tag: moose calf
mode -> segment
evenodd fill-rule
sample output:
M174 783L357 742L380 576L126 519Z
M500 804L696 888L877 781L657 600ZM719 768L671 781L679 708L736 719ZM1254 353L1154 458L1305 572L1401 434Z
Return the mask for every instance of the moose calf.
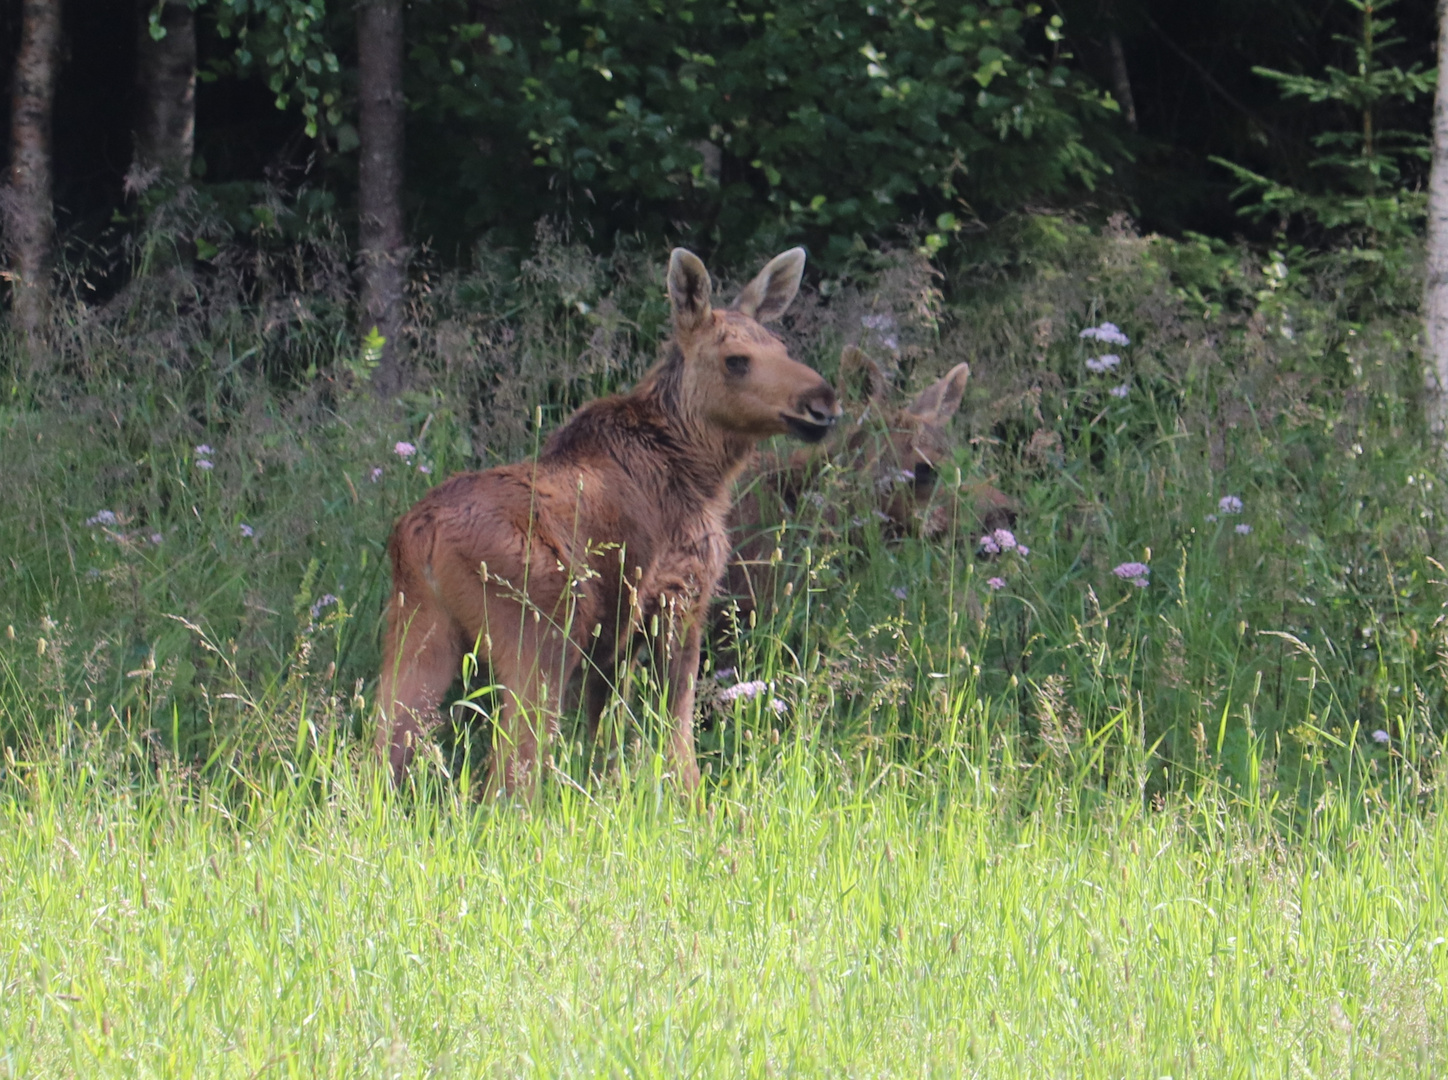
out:
M896 535L913 533L936 539L958 529L970 529L972 537L1014 524L1014 502L984 481L963 486L958 494L942 498L936 490L940 464L950 456L953 444L948 427L961 402L970 373L969 365L961 362L905 406L890 404L887 378L880 367L852 345L841 355L840 382L842 392L856 391L860 400L853 425L830 445L759 460L742 478L742 493L728 520L736 549L721 583L722 598L738 605L738 615L746 620L762 599L776 595L774 552L780 523L816 502L824 524L837 526L852 511L877 514L884 529ZM835 505L839 490L827 497L821 489L821 470L827 465L868 490L859 490L853 506ZM725 640L728 621L720 611L716 639Z
M532 794L545 741L555 733L565 686L582 663L590 727L594 727L621 666L645 634L658 661L674 724L669 754L675 777L688 790L699 783L692 724L701 635L709 603L731 550L725 523L735 482L760 440L785 432L807 441L821 440L842 413L833 390L818 373L789 357L782 342L761 325L781 316L798 290L806 255L797 247L772 259L726 311L710 307L711 279L698 257L675 248L667 273L674 331L662 358L631 392L588 403L549 439L537 461L456 475L430 492L396 523L389 545L394 578L383 651L377 748L400 783L420 737L439 718L437 708L470 649L502 689L488 792Z

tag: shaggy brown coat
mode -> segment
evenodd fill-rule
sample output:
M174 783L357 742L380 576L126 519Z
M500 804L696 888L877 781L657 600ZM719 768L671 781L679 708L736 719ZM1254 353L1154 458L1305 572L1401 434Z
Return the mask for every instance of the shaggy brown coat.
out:
M784 345L761 324L781 315L797 292L805 254L798 247L773 259L726 311L711 308L709 275L696 257L680 248L672 254L668 278L674 333L663 358L631 392L589 403L552 436L537 461L454 476L426 496L396 523L389 545L393 574L379 697L382 713L376 747L400 782L421 735L438 720L437 706L471 650L501 688L489 792L535 790L541 748L557 728L558 713L570 676L583 665L590 725L594 727L620 668L644 637L657 660L674 723L670 752L673 774L688 789L699 782L691 729L701 627L730 551L725 521L735 483L759 440L785 432L813 442L824 436L841 412L832 389L815 371L789 358Z

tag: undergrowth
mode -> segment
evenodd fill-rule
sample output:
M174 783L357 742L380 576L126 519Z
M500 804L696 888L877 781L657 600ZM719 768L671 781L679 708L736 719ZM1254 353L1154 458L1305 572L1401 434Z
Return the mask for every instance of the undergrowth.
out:
M965 359L974 372L935 499L990 480L1018 502L1017 547L990 555L968 523L943 540L885 537L869 516L844 530L801 518L781 524L779 591L729 648L710 684L773 683L773 738L808 729L844 761L863 754L914 768L933 754L957 698L998 716L1012 758L1026 765L1090 759L1095 782L1108 784L1128 743L1144 752L1143 798L1215 782L1301 813L1333 786L1350 788L1355 806L1430 799L1442 751L1444 597L1436 466L1423 434L1414 315L1323 261L1137 235L1120 220L1098 234L1068 220L1035 215L1001 226L1010 236L944 278L908 248L862 256L853 276L823 282L798 300L784 331L794 352L833 378L842 346L856 343L881 364L901 398ZM102 731L180 769L288 759L307 731L364 742L371 726L389 523L448 472L523 457L579 402L635 380L654 358L668 316L657 253L627 250L600 260L547 226L517 268L484 258L467 274L418 273L407 342L417 376L399 403L378 404L364 383L369 361L346 323L345 254L335 233L318 227L137 278L101 307L65 306L50 379L32 380L14 363L0 430L4 640L0 642L0 733L16 753L70 730ZM730 735L728 694L705 694L699 743L717 784L754 751ZM434 760L449 772L482 741L462 724ZM626 705L635 746L655 733L646 691ZM861 497L859 477L825 473L821 499ZM559 767L586 783L587 749L563 740Z

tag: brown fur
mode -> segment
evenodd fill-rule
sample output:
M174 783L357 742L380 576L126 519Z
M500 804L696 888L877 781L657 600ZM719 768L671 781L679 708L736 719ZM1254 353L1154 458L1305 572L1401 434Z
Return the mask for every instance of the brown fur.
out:
M851 346L841 358L841 389L852 383L863 400L851 429L825 447L760 458L744 475L741 495L729 519L736 550L720 586L723 598L736 602L745 619L762 597L775 595L772 557L780 516L793 514L806 498L823 498L815 489L824 465L869 486L868 500L889 533L939 537L960 529L972 529L972 538L1015 523L1014 502L987 482L967 482L958 499L936 499L937 472L954 447L948 426L961 401L969 374L969 365L961 363L903 407L887 404L888 381L877 365ZM836 508L826 506L824 517L829 524Z
M780 315L796 292L805 257L799 248L775 258L743 292L730 312L711 309L709 275L695 256L676 248L668 272L675 333L662 359L631 392L586 404L549 439L538 461L455 476L433 490L396 523L389 546L394 571L379 698L383 709L376 747L400 783L421 735L438 720L437 707L471 649L502 690L489 792L533 792L543 744L556 731L558 710L571 675L583 665L589 718L595 726L619 667L645 634L659 664L675 726L669 753L676 778L688 789L698 784L691 720L702 620L729 553L725 523L735 482L759 440L783 432L820 438L841 412L833 391L815 371L790 359L782 343L758 323Z

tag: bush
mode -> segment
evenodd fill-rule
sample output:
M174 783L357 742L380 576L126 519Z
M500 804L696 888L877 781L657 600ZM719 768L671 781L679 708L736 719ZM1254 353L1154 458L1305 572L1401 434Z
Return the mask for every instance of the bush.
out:
M899 221L919 217L935 247L976 218L1092 183L1107 167L1083 140L1083 130L1115 108L1056 61L1061 18L1045 16L1038 4L997 1L959 6L919 0L897 5L820 0L781 6L742 0L721 4L664 4L651 0L600 0L582 5L549 2L519 6L486 25L468 22L452 7L431 12L436 27L413 52L415 118L427 129L415 142L457 161L456 185L470 194L469 225L507 229L521 212L553 213L562 196L574 220L606 240L618 231L689 235L691 243L735 261L752 249L780 247L786 238L807 238L825 264L838 265L857 239L892 232Z

